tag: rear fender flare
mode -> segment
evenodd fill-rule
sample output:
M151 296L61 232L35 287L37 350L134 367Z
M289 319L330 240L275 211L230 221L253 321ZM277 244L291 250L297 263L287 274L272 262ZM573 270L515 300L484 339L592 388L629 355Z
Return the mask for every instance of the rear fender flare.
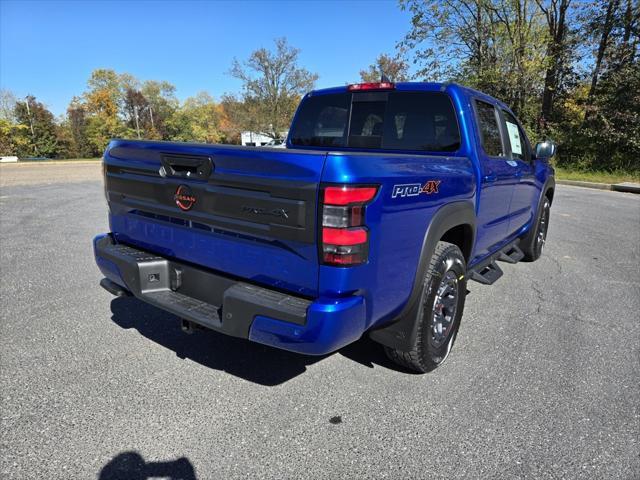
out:
M539 200L538 206L538 210L539 210L542 204L544 199L547 195L547 194L550 190L554 192L555 194L555 188L556 184L554 176L549 176L546 181L542 189L542 194Z
M461 201L445 205L434 214L427 228L422 245L422 249L411 293L408 300L400 312L391 323L377 329L372 330L369 335L374 341L395 349L406 351L410 351L416 339L418 323L416 319L419 303L422 292L423 281L427 268L438 242L449 229L463 225L467 225L471 227L472 234L471 245L475 244L476 224L476 217L473 202Z
M533 213L531 221L529 227L521 237L523 242L529 241L531 235L535 234L534 230L536 225L537 219L544 200L546 198L549 191L553 191L555 194L555 188L556 184L554 176L549 176L546 180L542 187L540 196L536 205L536 209Z

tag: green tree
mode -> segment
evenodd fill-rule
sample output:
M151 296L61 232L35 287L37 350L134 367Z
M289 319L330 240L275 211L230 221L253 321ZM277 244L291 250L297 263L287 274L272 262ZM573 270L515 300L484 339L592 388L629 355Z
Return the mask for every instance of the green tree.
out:
M400 8L411 13L411 28L399 45L403 49L412 57L417 70L416 76L428 80L442 81L452 78L465 69L473 73L475 85L491 85L495 80L498 58L498 24L495 14L486 0L452 0L444 3L437 0L400 0Z
M571 49L575 47L575 42L571 41L572 35L569 23L571 12L570 8L572 0L551 0L547 1L535 0L545 18L548 30L546 55L547 59L544 85L539 123L540 130L545 130L547 122L554 119L555 100L564 93L566 93L567 79L571 71Z
M10 91L5 89L0 89L0 156L12 156L28 150L29 140L24 130L24 126L16 124L15 111L17 100L16 96Z
M545 26L541 12L532 0L499 0L491 3L486 7L497 21L496 28L496 35L498 58L498 69L502 77L497 89L497 96L502 99L532 128L535 124L539 113L545 67L547 60L548 30Z
M640 170L640 70L637 48L640 38L639 26L640 18L640 5L629 0L612 0L600 4L588 5L582 10L583 29L591 32L589 45L594 53L590 64L591 68L574 91L575 99L569 104L577 114L565 116L570 122L559 121L556 126L557 136L563 143L559 163L565 165L576 165L584 168L607 170L623 169L636 172Z
M543 94L549 44L549 28L540 5L532 0L453 0L445 2L434 0L400 0L400 6L411 13L411 27L399 46L407 50L418 70L418 76L430 80L454 80L492 95L508 103L530 129L537 124L540 111L540 100Z
M224 118L224 113L221 105L217 104L211 96L205 92L200 92L194 97L188 98L180 108L176 111L168 122L167 128L172 132L172 139L180 141L191 141L211 143L219 143L225 140L225 136L221 129Z
M283 131L288 129L294 112L301 96L313 88L318 76L298 66L299 56L299 50L290 46L285 38L275 39L275 51L270 51L264 48L254 51L246 61L242 63L234 59L230 73L234 77L242 81L242 106L247 111L243 118L252 118L252 123L242 127L249 129L262 132L274 138L280 137Z
M27 96L24 102L17 102L14 109L14 113L17 123L23 126L21 133L28 131L28 136L29 140L27 150L18 152L21 156L30 155L49 157L55 157L58 152L58 148L56 132L56 126L53 114L47 109L45 105L37 101L35 97L31 96Z
M0 156L24 156L31 155L30 140L28 129L26 126L18 124L12 123L8 120L4 118L0 118Z
M152 135L148 135L147 138L157 138L166 140L170 139L167 123L174 114L179 106L179 102L175 95L176 87L170 83L165 81L156 81L150 80L144 82L141 89L141 92L147 102L148 106L143 113L145 121L150 125Z
M591 114L579 137L587 145L591 146L590 168L609 170L614 169L620 169L632 171L640 171L640 63L636 61L623 64L617 68L605 71L599 80L597 93L591 98L590 110Z

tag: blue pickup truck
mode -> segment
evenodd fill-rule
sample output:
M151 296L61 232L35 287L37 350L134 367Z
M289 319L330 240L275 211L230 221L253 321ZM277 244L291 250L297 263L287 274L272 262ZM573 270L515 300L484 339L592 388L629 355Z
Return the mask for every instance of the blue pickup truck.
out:
M109 208L110 231L94 239L95 259L104 277L100 285L116 296L131 295L176 315L187 333L202 327L290 351L313 355L328 354L367 335L384 346L390 358L404 367L421 372L432 370L445 360L455 340L463 312L468 279L491 285L503 274L497 262L535 261L543 251L555 188L554 171L549 162L557 147L547 140L532 148L520 123L506 105L483 93L452 83L400 83L383 82L351 85L314 91L304 96L297 110L284 149L148 141L112 140L104 154L104 186Z

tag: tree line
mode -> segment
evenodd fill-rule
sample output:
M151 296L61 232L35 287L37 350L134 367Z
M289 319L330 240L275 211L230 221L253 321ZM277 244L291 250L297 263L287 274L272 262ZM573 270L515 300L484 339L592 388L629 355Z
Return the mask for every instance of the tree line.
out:
M533 138L552 138L560 145L557 163L587 169L640 171L640 66L638 60L638 41L640 37L640 8L638 0L400 0L400 8L411 13L411 27L397 48L416 68L415 79L450 79L485 92L503 101L513 109Z
M55 118L46 105L31 95L19 100L10 90L0 91L0 155L16 155L20 157L75 158L88 158L100 156L111 138L136 138L156 140L189 141L212 143L240 143L240 131L251 130L276 138L287 130L294 111L302 95L313 88L318 76L298 66L299 50L289 45L285 38L276 39L273 50L262 48L254 51L246 61L234 60L229 73L242 81L242 91L237 94L226 94L218 101L205 91L180 102L176 96L176 87L167 81L141 81L129 74L107 69L98 69L92 72L83 93L71 100L65 115Z
M637 0L399 0L399 7L411 16L405 37L360 72L360 81L380 81L382 71L393 81L455 81L494 96L509 105L524 124L532 140L550 138L559 144L558 164L587 169L640 171L640 63L637 56L640 33L640 8ZM243 61L234 60L228 73L242 82L242 90L236 94L224 94L217 102L205 91L180 103L173 85L164 81L141 81L128 74L102 69L91 73L85 92L72 100L65 115L56 119L37 98L18 99L5 90L0 97L0 154L55 157L99 157L110 138L117 137L238 144L241 130L261 132L275 138L287 130L300 97L314 87L318 76L299 65L299 50L278 38L272 49L260 48Z

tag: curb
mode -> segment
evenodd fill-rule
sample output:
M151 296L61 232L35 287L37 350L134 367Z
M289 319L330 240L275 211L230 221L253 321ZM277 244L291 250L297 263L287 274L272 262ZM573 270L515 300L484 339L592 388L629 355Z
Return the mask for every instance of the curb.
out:
M640 184L627 182L616 184L610 184L591 182L568 180L556 180L557 184L567 185L588 188L621 192L640 194Z
M579 181L569 180L556 180L556 183L559 184L575 186L589 188L604 190L612 190L612 185L608 184L592 182Z
M615 184L611 186L613 191L640 194L640 184L636 183L628 182L623 183Z

